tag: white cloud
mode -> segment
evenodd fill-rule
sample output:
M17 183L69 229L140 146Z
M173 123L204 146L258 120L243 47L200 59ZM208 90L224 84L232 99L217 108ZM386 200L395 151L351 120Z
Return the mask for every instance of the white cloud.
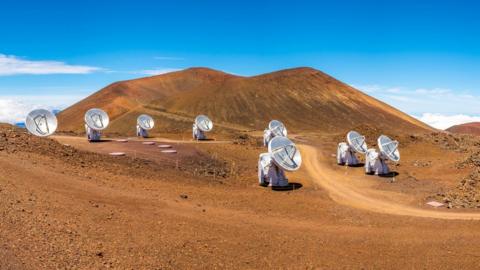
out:
M172 72L178 71L181 69L171 68L159 68L157 69L150 69L142 70L134 72L136 74L140 74L152 76L157 75L159 75Z
M97 67L78 65L70 65L63 62L55 61L33 61L20 58L16 56L0 54L0 76L4 76L26 74L40 75L51 74L86 74L94 72L104 70Z
M391 105L411 115L421 115L424 113L435 113L445 115L480 115L480 96L469 91L455 90L443 88L434 88L430 89L424 88L410 89L403 87L388 87L376 85L355 85L354 87L363 91L374 97Z
M21 119L25 119L26 114L32 109L34 109L34 107L28 106L28 105L15 100L7 99L0 99L0 123L6 123L15 124L13 123L24 121Z
M456 125L473 122L480 122L480 116L472 116L463 114L451 115L446 115L435 113L425 113L421 116L417 118L433 127L440 129L446 129L454 125Z
M402 89L397 87L398 88L393 87L395 88L389 88L385 90L386 92L391 93L401 93L402 91Z
M416 89L414 92L418 94L424 94L439 95L444 94L451 93L453 92L449 89L436 88L432 89L427 89L419 88L421 89Z
M50 110L59 109L63 109L84 98L83 96L77 96L53 95L51 96L0 96L0 123L8 123L13 124L19 122L23 122L26 116L31 110L35 109L42 108Z
M377 85L366 85L362 86L356 85L354 87L363 91L374 97L383 101L397 108L438 129L445 129L455 125L471 122L480 122L480 96L469 91L461 91L443 88L433 88L429 89L425 88L410 89L403 87L389 87Z
M392 101L396 101L403 102L414 103L418 101L407 96L399 95L388 95L385 97L387 97Z

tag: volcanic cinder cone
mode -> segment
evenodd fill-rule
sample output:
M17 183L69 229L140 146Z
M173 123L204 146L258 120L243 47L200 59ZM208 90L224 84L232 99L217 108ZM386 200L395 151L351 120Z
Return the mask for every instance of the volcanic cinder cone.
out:
M457 125L455 125L447 129L446 130L453 133L461 134L480 135L480 122L470 122L472 123L468 123Z
M161 75L114 83L106 87L60 113L59 118L59 131L81 131L83 127L83 115L89 109L95 107L103 109L109 114L112 120L109 131L121 134L131 133L138 115L144 113L152 115L156 121L154 132L183 132L190 129L194 117L199 114L206 114L216 123L216 128L251 129L263 130L270 119L278 119L285 123L291 132L312 131L329 133L341 131L359 125L366 124L373 125L383 130L395 132L410 133L431 130L429 126L382 102L377 100L326 74L311 68L296 68L250 77L237 76L206 68L192 68Z

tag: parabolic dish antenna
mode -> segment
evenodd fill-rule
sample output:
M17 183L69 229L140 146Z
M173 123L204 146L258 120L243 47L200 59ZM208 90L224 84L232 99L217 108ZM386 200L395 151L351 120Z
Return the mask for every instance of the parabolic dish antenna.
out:
M299 169L301 165L302 161L301 155L296 146L292 141L285 137L281 136L279 137L275 137L270 141L268 146L268 150L272 158L274 163L281 168L287 171L295 171Z
M27 129L32 135L43 137L48 136L54 133L57 128L58 123L55 115L50 111L43 109L37 109L32 111L27 115L25 123Z
M142 128L146 130L149 130L153 128L154 126L154 121L152 117L148 115L145 114L141 114L137 119L137 124Z
M268 127L272 133L276 136L281 136L286 137L287 135L287 130L283 123L280 121L276 120L272 120L271 122L270 120Z
M349 131L347 135L347 141L350 146L351 147L357 152L362 154L366 154L368 148L365 139L365 137L355 131Z
M106 112L100 109L95 108L87 111L85 115L85 122L88 126L89 127L94 130L102 130L106 128L108 126L109 122L109 118Z
M391 160L395 162L399 162L400 158L400 154L398 149L398 145L399 145L398 141L390 139L388 136L382 135L378 138L378 144L380 152L385 156Z
M213 123L207 116L203 115L200 115L195 118L195 123L200 130L204 132L207 132L213 129Z

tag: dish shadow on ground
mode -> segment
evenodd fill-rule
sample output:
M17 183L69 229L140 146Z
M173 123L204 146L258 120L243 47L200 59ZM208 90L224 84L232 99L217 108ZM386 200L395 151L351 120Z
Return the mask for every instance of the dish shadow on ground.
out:
M395 177L399 175L399 173L395 171L393 171L387 174L378 175L379 177L383 177L388 178Z
M362 167L366 164L362 163L359 163L355 165L346 165L345 163L339 164L337 163L338 166L354 167Z
M205 141L215 141L215 139L213 138L205 138L207 139L193 140L196 141L200 141L198 142Z
M89 143L102 143L111 142L114 140L108 139L102 139L98 141L89 141Z
M287 186L283 187L272 187L272 190L277 191L290 191L299 189L303 187L304 186L300 183L294 182L290 182Z

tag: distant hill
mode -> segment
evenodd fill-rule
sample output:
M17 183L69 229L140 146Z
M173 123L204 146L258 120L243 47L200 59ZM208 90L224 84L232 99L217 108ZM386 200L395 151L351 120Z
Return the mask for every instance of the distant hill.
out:
M320 71L310 68L294 68L251 77L238 76L206 68L192 68L161 75L114 83L104 88L83 100L59 113L59 131L83 131L83 115L89 108L98 107L107 111L112 121L108 131L123 134L133 134L137 116L142 113L148 113L156 119L155 131L173 133L189 132L195 116L199 114L207 114L214 122L217 130L263 130L271 119L277 119L283 121L291 132L306 131L313 131L329 133L347 130L352 127L364 124L372 125L384 130L407 133L429 131L431 127L386 104L363 93L347 85Z
M447 131L458 134L463 134L480 135L480 122L470 122L472 123L468 123L457 125L455 125L445 130Z

